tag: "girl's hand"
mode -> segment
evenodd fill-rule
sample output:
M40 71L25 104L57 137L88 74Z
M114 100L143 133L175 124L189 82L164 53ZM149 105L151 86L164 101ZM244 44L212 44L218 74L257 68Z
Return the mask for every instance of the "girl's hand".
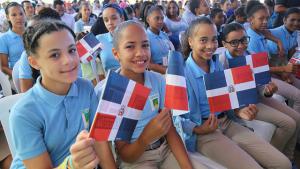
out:
M169 130L172 124L172 121L169 109L164 108L164 109L161 110L159 114L150 121L145 127L141 135L142 141L143 139L144 144L148 145L157 140L166 134Z
M275 83L271 82L268 83L270 84L266 84L264 90L264 95L267 96L272 96L278 89L278 88Z
M255 104L249 104L249 106L241 109L237 111L236 110L236 115L242 119L251 121L252 120L255 118L258 111L258 110Z
M294 64L290 63L285 66L284 67L284 73L296 73L298 70L298 66L299 68L298 64Z
M293 82L292 78L291 78L289 73L282 73L280 77L282 78L280 79L290 84L294 83Z
M197 134L208 134L214 132L218 127L218 123L219 123L217 118L216 115L212 114L210 114L208 119L201 125L194 128L194 132Z
M88 134L89 135L87 131L81 131L78 136L77 135L76 141L70 148L72 164L75 169L92 169L98 166L99 160L93 147L94 143L94 139L90 138L88 138Z

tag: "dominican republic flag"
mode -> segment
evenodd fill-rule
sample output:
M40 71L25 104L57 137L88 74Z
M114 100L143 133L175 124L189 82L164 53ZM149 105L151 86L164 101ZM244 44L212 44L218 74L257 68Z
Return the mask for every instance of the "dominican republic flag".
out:
M250 66L244 66L228 69L221 71L211 73L204 76L204 81L206 89L206 92L211 113L220 112L224 111L238 108L246 106L249 104L253 104L257 103L257 91L256 86Z
M184 73L184 61L183 57L179 52L175 51L169 51L168 62L168 66L166 74L166 86L165 103L165 107L171 109L174 116L184 114L188 112L188 100L186 88L186 81Z
M239 57L231 59L228 60L229 64L229 67L232 68L246 65L250 65L251 68L253 72L256 84L256 86L261 86L267 84L271 81L271 76L269 71L270 71L268 60L268 55L266 52L262 52L260 53L259 53L248 55L244 57Z
M129 142L135 129L137 123L141 116L142 111L146 103L148 97L150 93L150 89L125 77L118 74L113 71L110 71L106 80L107 80L103 90L95 116L91 129L90 133L90 137L91 137L98 141L106 141L123 140Z
M300 58L292 57L289 61L289 63L295 64L299 64L300 66ZM300 78L300 71L297 71L295 75L297 78Z
M89 33L86 35L76 43L76 45L79 56L82 63L88 63L93 59L93 55L97 53L98 52L100 52L101 48L101 44L96 37L92 34L94 33Z

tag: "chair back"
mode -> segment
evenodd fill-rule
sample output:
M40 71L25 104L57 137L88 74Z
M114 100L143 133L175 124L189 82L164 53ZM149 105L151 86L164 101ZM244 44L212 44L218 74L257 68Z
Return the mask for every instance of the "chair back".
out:
M0 84L3 91L3 95L6 96L12 95L12 91L11 86L9 79L9 77L1 71L0 72Z

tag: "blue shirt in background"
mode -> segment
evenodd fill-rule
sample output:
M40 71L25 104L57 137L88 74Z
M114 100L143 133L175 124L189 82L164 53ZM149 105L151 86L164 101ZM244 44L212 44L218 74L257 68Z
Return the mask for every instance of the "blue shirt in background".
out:
M6 32L0 35L0 53L2 54L6 54L8 57L8 65L11 70L13 68L15 63L19 60L24 49L23 41L22 36L14 32L11 29Z
M119 62L115 59L113 54L112 52L113 44L112 40L113 41L111 34L109 32L107 33L101 34L96 36L97 39L99 40L103 47L101 53L100 51L100 56L103 67L106 73L107 72L111 69L115 70L119 68L120 66Z
M267 45L267 41L265 37L263 36L265 35L259 34L256 32L250 27L246 30L248 36L250 37L250 41L248 45L248 51L256 53L263 52L268 52Z
M284 25L281 26L273 29L270 29L271 33L277 38L280 39L283 44L284 50L285 50L285 54L286 56L288 55L288 51L294 47L295 47L298 45L297 40L297 31L295 31L291 33L288 31ZM278 48L277 44L272 41L268 40L267 43L270 54L278 54Z

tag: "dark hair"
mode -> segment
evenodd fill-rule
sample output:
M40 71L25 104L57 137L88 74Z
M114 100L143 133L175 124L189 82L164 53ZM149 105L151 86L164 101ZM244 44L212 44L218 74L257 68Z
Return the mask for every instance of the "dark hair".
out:
M260 10L267 10L267 9L263 4L258 1L254 0L250 0L252 1L248 1L248 2L245 9L245 13L247 14L247 18L249 18L253 16L254 14L255 13Z
M147 12L147 15L145 16L149 17L154 11L161 11L163 13L162 9L158 6L156 5L154 6L153 6L150 8L149 9ZM149 25L147 21L145 23L146 27L149 27Z
M118 49L119 42L121 37L122 37L121 34L124 30L126 28L131 25L136 25L140 27L145 31L146 31L142 24L138 22L132 20L128 20L128 21L123 22L119 24L116 28L113 33L113 47L116 49Z
M219 8L213 8L211 11L210 17L212 18L210 19L214 19L219 13L223 13L223 10Z
M149 9L150 8L154 5L153 3L149 1L146 1L142 3L141 8L140 14L140 18L143 23L146 23L147 12Z
M226 0L220 0L220 4L223 5L227 2L229 1L230 2L232 1Z
M235 18L237 16L241 16L246 18L247 16L247 14L245 12L245 6L242 6L238 8L234 11L234 14Z
M177 15L178 17L180 13L179 9L180 11L179 6L176 2L177 1L172 0L170 1L169 1L167 5L166 15L169 19L171 17L170 14L169 9L171 5L171 4L175 4L175 6L176 6L178 10L177 11Z
M61 0L54 0L53 3L53 8L56 8L56 5L64 5L64 2Z
M193 20L188 28L185 32L182 38L183 38L182 48L181 49L183 54L186 60L188 58L189 54L190 53L192 49L191 50L190 46L188 42L188 38L191 37L193 37L196 29L199 24L203 24L214 25L212 21L207 17L206 16L202 16L198 18L194 20Z
M284 15L284 19L288 18L289 15L294 14L300 14L300 9L296 7L291 7L293 8L290 8L286 11Z
M28 56L36 53L36 50L39 46L39 41L38 41L41 37L41 36L45 34L49 34L53 32L58 31L65 29L69 31L75 39L75 35L71 28L70 28L67 26L61 21L49 19L45 19L47 20L42 20L35 24L26 28L25 32L23 35L23 39L24 47Z
M49 7L47 7L42 9L37 13L39 14L32 17L39 17L41 19L49 18L50 19L54 19L61 20L61 18L58 12L55 10Z
M23 11L25 15L25 10L24 9L19 3L15 2L10 2L10 4L9 2L5 8L5 13L8 17L9 13L9 9L12 7L20 7ZM10 29L11 27L12 29L12 23L9 21L8 21Z
M274 7L275 5L274 1L272 0L264 0L264 4L265 4L270 7Z
M189 8L191 12L195 15L196 15L195 9L199 7L201 2L200 1L202 0L190 0L189 4Z
M133 13L134 13L134 11L132 7L130 6L128 6L124 9L126 14L129 15Z
M231 24L227 24L223 29L223 35L222 40L223 40L225 41L229 33L233 32L234 31L244 30L245 31L244 27L240 24L238 23L229 23Z
M25 0L21 2L22 7L24 8L24 4L27 3L29 3L33 5L29 0Z
M120 17L124 17L124 12L123 11L118 4L113 3L109 3L103 6L103 11L108 8L113 8L114 9L119 13Z

